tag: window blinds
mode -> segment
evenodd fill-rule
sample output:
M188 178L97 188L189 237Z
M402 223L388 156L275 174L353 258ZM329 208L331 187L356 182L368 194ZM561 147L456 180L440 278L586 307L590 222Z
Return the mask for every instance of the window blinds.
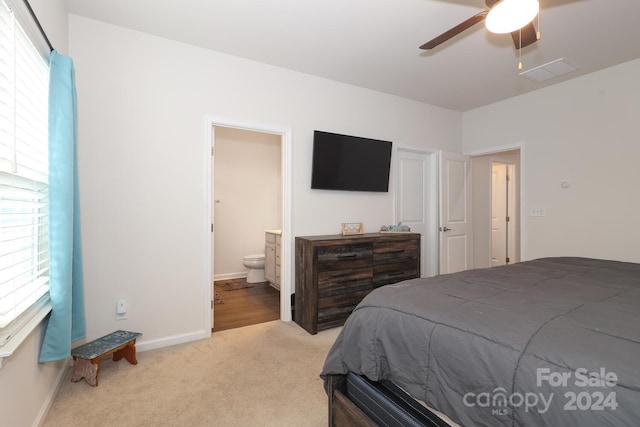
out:
M29 320L28 315L31 308L49 294L48 197L48 63L38 52L27 36L4 0L0 0L0 345L4 344L21 324Z

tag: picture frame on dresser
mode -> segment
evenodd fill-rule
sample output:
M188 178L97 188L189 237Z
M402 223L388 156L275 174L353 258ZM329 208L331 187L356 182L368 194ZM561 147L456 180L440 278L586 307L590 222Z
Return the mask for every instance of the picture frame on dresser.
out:
M348 223L342 223L341 226L341 233L343 236L348 235L358 235L365 234L364 227L362 223L352 222Z

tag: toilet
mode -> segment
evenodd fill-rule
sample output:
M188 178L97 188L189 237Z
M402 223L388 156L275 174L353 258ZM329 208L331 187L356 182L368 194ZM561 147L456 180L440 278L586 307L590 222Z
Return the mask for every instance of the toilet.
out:
M243 257L243 265L249 269L247 277L247 283L257 283L265 281L264 273L265 261L265 254L251 254Z

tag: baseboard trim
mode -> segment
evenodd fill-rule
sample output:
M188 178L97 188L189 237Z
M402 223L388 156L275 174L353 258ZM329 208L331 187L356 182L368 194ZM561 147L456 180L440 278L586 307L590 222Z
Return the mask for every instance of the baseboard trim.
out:
M236 273L216 274L214 277L214 282L220 280L224 280L242 278L246 278L248 274L247 272L240 272Z
M136 343L136 351L141 352L176 345L196 341L211 337L211 330L207 331L203 330L190 333L182 334L150 340L144 340Z

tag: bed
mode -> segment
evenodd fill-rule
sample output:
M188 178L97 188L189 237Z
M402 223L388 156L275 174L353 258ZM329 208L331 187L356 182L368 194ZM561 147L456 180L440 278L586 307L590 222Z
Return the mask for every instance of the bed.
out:
M396 425L408 425L397 418L411 411L393 402L410 400L426 410L426 417L437 410L462 426L640 426L640 264L583 258L561 257L539 259L505 266L472 270L429 278L413 279L375 289L358 305L347 321L327 356L321 375L329 396L329 425L395 425L384 421L373 421L372 410L385 405L395 408ZM354 398L348 385L359 378L376 390L366 399ZM438 421L418 421L414 425L441 425Z

